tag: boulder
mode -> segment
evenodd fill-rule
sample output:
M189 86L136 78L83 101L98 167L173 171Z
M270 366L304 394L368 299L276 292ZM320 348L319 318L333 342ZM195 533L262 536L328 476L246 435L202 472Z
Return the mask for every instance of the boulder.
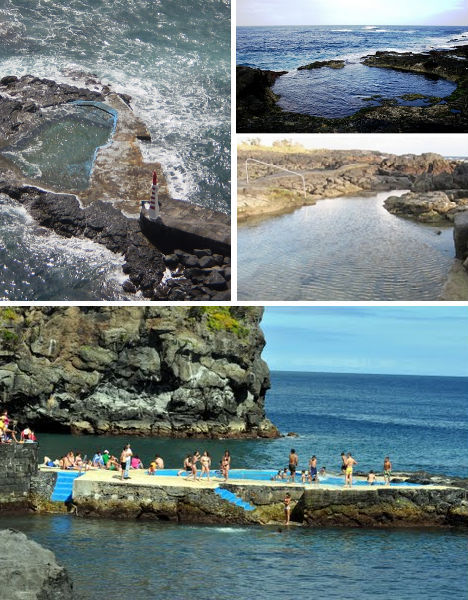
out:
M11 600L74 600L73 586L66 569L58 563L53 553L32 540L28 539L26 535L12 529L0 530L0 551L2 566L3 591L2 596Z

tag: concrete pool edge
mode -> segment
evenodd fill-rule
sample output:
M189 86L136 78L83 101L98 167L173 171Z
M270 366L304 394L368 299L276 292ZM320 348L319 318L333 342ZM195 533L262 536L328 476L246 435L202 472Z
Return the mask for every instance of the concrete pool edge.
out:
M146 472L131 471L131 479L121 481L119 473L100 470L90 471L74 480L72 499L68 504L49 502L57 474L55 469L41 469L34 481L28 507L39 513L70 511L80 517L99 517L123 519L151 519L184 523L259 525L280 524L284 522L284 497L287 492L291 495L293 508L291 518L294 523L309 527L468 527L468 490L454 485L417 485L410 487L397 487L380 485L355 487L348 489L334 485L241 480L189 482L178 476L148 476ZM216 490L226 490L240 500L238 506L217 495ZM249 504L254 510L244 509Z

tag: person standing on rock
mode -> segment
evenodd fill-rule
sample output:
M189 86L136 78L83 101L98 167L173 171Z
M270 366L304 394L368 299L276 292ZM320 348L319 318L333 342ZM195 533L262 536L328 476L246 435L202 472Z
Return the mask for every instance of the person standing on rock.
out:
M315 455L313 455L310 460L309 462L310 478L311 482L316 482L314 483L319 484L318 474L317 469L317 459Z
M298 463L298 456L296 453L295 449L291 449L290 452L289 459L289 463L290 479L294 484L295 480L295 474L297 469Z
M285 522L286 525L289 525L290 521L291 505L291 497L289 493L285 494L284 502Z
M129 479L129 471L131 462L131 458L133 454L129 443L123 449L120 456L121 476L121 480L125 479Z
M193 481L197 480L197 463L200 459L200 455L198 451L198 449L191 457L190 464L191 462L191 472L186 478L186 480L189 480L192 476L193 480Z
M390 485L390 480L391 476L392 466L391 462L388 456L386 456L384 460L383 471L385 485Z
M340 469L342 473L345 473L346 469L346 455L344 451L341 453L341 457L342 463Z
M346 455L346 459L345 482L345 488L347 487L351 488L352 484L353 466L356 464L358 464L352 456L350 452Z

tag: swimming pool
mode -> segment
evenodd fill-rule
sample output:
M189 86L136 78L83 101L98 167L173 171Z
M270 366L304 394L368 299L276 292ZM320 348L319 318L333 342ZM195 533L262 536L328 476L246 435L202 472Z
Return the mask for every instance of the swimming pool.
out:
M239 469L231 469L229 473L229 478L235 480L271 481L278 471L276 470L261 470ZM320 483L328 485L340 486L344 487L344 477L329 475L319 476ZM177 476L179 469L161 469L156 472L155 476ZM393 487L411 487L418 486L418 484L403 482L389 484ZM357 480L353 480L353 486L363 486L368 485L366 481ZM220 472L212 470L209 477L221 477ZM300 472L297 472L295 481L301 484L301 477ZM383 485L383 478L381 478L375 483L378 485ZM316 485L308 483L304 485ZM288 479L283 481L287 483Z

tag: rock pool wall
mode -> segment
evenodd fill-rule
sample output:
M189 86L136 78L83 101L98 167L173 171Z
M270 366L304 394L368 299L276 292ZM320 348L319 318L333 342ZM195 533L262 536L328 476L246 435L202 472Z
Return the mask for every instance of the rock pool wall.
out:
M20 444L12 443L10 444L0 444L0 510L25 508L28 504L28 497L30 493L31 483L31 478L37 471L38 449L37 444Z

